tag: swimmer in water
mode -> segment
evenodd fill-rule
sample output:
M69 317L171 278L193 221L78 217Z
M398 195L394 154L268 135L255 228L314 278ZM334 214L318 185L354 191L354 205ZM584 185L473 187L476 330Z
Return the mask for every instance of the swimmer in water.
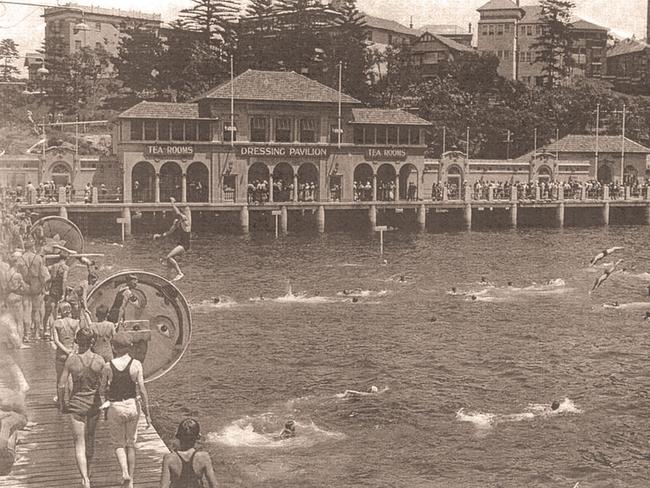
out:
M476 295L471 295L471 299L472 301L476 301L477 299Z
M597 262L603 259L607 256L618 250L620 250L625 249L622 247L614 247L604 250L598 254L591 260L590 265L590 266L594 266Z
M509 287L513 287L513 283L512 281L508 281L507 286Z
M212 297L212 300L213 304L219 304L221 302L221 298L219 297Z
M285 424L284 428L279 435L280 439L287 439L295 437L296 434L295 429L295 421L293 420L288 420Z
M433 322L437 322L437 318L435 315L431 317L430 322L435 323Z
M453 295L457 294L457 289L456 287L452 287L451 290L451 294L455 294Z
M406 278L405 275L400 275L399 283L400 281L400 283L404 283L406 282Z
M554 411L558 410L560 406L560 402L556 400L552 402L551 406L551 410Z
M352 303L358 303L359 301L360 300L356 297L353 297L352 299Z
M650 311L646 311L646 313L644 319L645 320L647 321L650 320Z
M480 282L482 284L488 284L488 282L485 276L482 276Z

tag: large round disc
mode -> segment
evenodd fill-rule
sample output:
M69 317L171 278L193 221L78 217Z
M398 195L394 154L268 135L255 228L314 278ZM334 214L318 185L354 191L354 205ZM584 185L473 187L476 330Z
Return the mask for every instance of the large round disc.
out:
M93 318L96 310L100 305L105 305L109 311L109 319L117 322L118 312L122 303L127 302L124 311L123 323L119 323L119 330L125 331L131 338L134 345L130 354L143 363L145 381L152 381L164 375L176 365L185 352L189 344L192 332L190 309L184 296L172 283L155 274L141 271L123 271L106 279L93 288L88 297L88 307ZM137 285L125 294L127 283L131 276L137 277ZM129 294L132 298L124 300Z
M59 245L78 253L83 253L84 247L84 238L79 228L71 221L62 217L56 216L50 216L39 219L32 226L31 235L36 241L37 246L43 246L45 254L58 254L60 251L52 245Z

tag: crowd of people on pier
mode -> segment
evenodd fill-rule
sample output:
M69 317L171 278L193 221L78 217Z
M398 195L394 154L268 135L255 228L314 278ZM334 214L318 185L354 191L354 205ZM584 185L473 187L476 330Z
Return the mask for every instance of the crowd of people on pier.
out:
M0 187L0 194L3 201L30 205L39 204L60 203L60 197L59 192L61 187L65 189L65 203L70 203L82 198L84 203L92 203L94 188L97 188L97 197L100 202L113 201L122 201L122 195L121 187L109 188L106 184L102 183L95 187L89 182L82 190L77 191L70 182L64 185L58 185L53 181L40 182L37 186L30 181L24 186L20 184L14 186Z
M563 199L603 199L606 187L610 199L637 198L645 197L650 186L650 178L642 180L638 179L628 185L622 185L617 182L605 183L594 180L590 180L582 182L571 180L565 182L546 180L528 182L496 181L492 180L488 181L480 180L471 185L467 181L463 183L461 193L458 183L436 182L432 185L431 196L432 201L455 200L463 199L463 195L469 195L472 200L480 201L497 200L512 200L513 191L516 191L517 200L559 200L561 190Z
M281 179L273 181L272 189L274 202L290 202L296 199L300 202L312 202L318 200L318 185L313 181L307 181L298 183L297 190L297 195L293 182L287 182ZM261 180L257 179L248 184L247 191L247 200L249 204L253 203L260 204L266 203L270 201L270 186L268 180Z

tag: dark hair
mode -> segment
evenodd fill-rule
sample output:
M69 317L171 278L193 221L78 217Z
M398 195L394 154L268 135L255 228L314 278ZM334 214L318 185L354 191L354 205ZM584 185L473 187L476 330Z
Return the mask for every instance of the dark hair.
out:
M194 442L200 438L200 428L199 423L195 420L191 418L187 418L180 422L177 429L175 437L182 442Z
M95 313L96 318L100 321L104 321L105 320L107 315L108 315L108 308L105 304L101 304L96 308Z
M96 338L94 332L88 328L82 328L77 331L75 338L75 343L82 347L90 348L94 343Z

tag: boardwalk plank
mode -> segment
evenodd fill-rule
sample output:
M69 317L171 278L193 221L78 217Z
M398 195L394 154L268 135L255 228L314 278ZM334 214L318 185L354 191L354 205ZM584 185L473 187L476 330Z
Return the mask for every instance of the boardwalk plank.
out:
M0 476L0 488L64 488L80 486L80 478L75 461L73 441L68 416L59 413L53 399L55 392L55 376L53 354L51 347L45 344L34 344L31 348L18 351L17 359L31 388L26 399L30 424L26 430L20 432L16 463L9 476ZM169 451L153 427L147 428L142 415L138 425L137 455L134 482L136 488L152 488L158 486L162 456ZM91 483L94 488L114 488L120 486L120 472L105 422L100 420L98 424L95 446L95 457L91 466Z

